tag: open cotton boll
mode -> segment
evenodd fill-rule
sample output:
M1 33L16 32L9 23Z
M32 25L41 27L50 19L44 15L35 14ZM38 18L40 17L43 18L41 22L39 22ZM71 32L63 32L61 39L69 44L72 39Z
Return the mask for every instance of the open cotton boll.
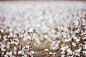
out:
M81 51L82 48L80 46L80 48L75 50L74 52L78 52L77 53Z
M30 27L29 32L33 32L33 28L31 28Z
M2 48L1 47L1 51L6 51L6 49Z
M51 52L49 52L49 54L54 54Z
M19 40L18 39L14 39L15 42L19 42Z
M68 48L67 51L69 55L73 53L72 52L70 48Z
M28 50L30 49L30 46L25 46L25 49Z
M31 51L30 54L34 55L35 52L33 51Z
M38 52L33 53L36 55L37 53Z
M78 53L76 53L76 56L80 56L80 54Z
M73 41L72 44L73 46L77 46L76 45Z
M8 52L5 54L8 55L12 56L12 51Z
M32 57L33 57L33 55L29 55Z
M60 49L64 51L65 51L66 48L67 50L68 46L65 46Z
M76 42L79 42L80 40L81 39L76 39Z
M18 54L17 53L14 49L14 54Z
M49 49L48 49L43 50L49 52Z
M8 41L7 40L4 36L4 41Z
M27 54L24 54L24 57L27 57Z
M0 46L0 47L2 51L5 51L4 47L6 46L2 44L2 46Z
M65 57L65 55L61 55L61 57Z
M37 52L31 51L30 54L31 57L33 57L33 55L37 54Z
M24 51L20 50L22 51L18 51L18 54L20 54L24 55Z
M86 51L83 51L83 52L86 57Z
M63 52L62 50L61 54L65 54L64 50Z
M56 56L56 52L55 53L54 51L53 56Z
M45 51L42 53L45 55L49 55L49 52Z
M15 45L18 45L18 42L14 42Z
M54 52L55 53L49 52L50 57L52 57L56 56L56 53Z
M26 37L28 38L26 39L31 40L31 37L29 36Z
M2 28L0 31L3 33L4 31Z
M16 46L15 48L14 46L14 50L17 50Z

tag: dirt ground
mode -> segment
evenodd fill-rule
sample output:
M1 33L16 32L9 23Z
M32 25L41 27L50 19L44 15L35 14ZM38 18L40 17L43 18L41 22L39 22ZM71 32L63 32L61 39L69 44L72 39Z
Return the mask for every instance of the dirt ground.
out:
M44 50L35 50L37 53L37 54L33 56L35 57L47 57L41 52ZM60 55L59 51L56 51L56 56L54 57L59 57Z
M39 49L35 47L34 47L30 50L37 52L37 54L33 56L36 57L46 57L43 53L44 49ZM58 49L57 51L50 51L52 52L56 52L56 56L54 57L60 57L60 53Z

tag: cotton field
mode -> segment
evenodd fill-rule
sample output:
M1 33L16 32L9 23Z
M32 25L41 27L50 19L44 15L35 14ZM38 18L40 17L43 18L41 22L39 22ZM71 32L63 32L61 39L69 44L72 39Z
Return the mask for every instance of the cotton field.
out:
M25 57L36 57L37 53L38 54L40 55L39 52L33 50L36 49L36 48L42 50L40 49L44 50L40 53L44 54L41 56L37 56L38 57L72 57L82 56L84 57L86 54L86 35L86 2L84 1L65 1L31 1L1 1L0 4L0 40L0 51L1 57L14 57L18 56Z

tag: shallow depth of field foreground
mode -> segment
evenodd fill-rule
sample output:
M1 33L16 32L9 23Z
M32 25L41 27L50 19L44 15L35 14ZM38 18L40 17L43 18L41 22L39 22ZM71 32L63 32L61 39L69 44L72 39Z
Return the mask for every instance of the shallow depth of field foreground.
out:
M0 4L0 57L86 57L86 1L1 1Z

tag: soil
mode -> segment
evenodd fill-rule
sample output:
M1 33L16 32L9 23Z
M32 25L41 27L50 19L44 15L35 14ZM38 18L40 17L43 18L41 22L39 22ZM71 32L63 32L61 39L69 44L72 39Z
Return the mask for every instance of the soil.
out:
M36 57L47 57L41 52L44 50L33 50L38 53L37 54L33 56ZM54 57L60 57L60 52L58 51L54 51L56 52L56 56Z

